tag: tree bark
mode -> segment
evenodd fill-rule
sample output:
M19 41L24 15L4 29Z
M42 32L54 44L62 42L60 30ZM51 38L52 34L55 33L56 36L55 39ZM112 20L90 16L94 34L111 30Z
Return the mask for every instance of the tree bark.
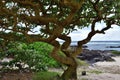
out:
M67 69L65 70L61 77L62 79L63 80L77 80L77 63L75 59L73 57L74 63L72 65L68 65Z

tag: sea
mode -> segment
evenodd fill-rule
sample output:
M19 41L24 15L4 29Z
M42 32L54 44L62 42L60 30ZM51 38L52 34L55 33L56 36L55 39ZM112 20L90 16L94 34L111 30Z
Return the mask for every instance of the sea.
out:
M115 50L120 51L120 41L92 41L88 42L87 44L85 44L87 47L87 49L92 50ZM75 45L77 45L77 41L74 41L70 44L74 46ZM111 47L112 47L112 48L111 49ZM114 49L114 47L115 47L115 48Z

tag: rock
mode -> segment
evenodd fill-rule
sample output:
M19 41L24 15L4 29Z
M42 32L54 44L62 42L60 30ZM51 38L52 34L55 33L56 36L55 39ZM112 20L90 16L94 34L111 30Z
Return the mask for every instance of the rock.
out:
M109 56L108 56L103 59L106 61L116 61L114 59Z
M84 45L83 44L82 48L88 48L88 46Z
M114 61L114 59L112 59L112 55L113 57L112 53L109 52L111 51L105 51L97 50L93 50L83 49L82 53L79 55L78 56L79 59L84 60L85 60L90 63L94 63L100 61Z
M120 48L120 46L108 46L105 48Z
M86 75L86 71L82 71L81 75L84 76Z
M97 57L98 58L94 58L95 63L96 62L101 61L101 58Z

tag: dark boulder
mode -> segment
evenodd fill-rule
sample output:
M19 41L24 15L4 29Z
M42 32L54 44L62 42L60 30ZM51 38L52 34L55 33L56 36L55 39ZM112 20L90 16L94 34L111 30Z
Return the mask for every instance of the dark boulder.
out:
M86 75L86 71L82 71L81 75L84 76Z
M82 48L88 48L88 46L87 45L83 45Z
M79 59L88 61L88 62L92 63L100 61L114 61L114 59L112 59L112 55L113 57L112 53L109 52L111 51L105 51L97 50L93 50L83 49L82 53L79 55L78 56Z

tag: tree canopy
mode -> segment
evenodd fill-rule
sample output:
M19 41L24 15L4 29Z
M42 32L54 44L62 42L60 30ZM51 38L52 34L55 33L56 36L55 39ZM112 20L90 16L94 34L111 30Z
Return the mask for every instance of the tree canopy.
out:
M75 27L81 28L89 26L91 23L91 30L94 31L96 32L94 33L104 33L105 30L111 27L110 26L110 25L115 24L120 25L120 19L119 21L120 11L119 9L120 5L120 1L118 0L20 0L22 1L16 0L1 0L0 3L0 15L1 19L0 20L1 34L5 33L9 33L9 36L11 36L11 39L15 37L15 36L19 36L18 38L20 37L19 35L15 35L12 37L11 35L15 33L24 35L28 38L25 39L30 42L34 41L34 38L31 39L31 35L32 36L36 37L38 41L42 41L51 42L51 41L57 39L55 38L60 38L61 40L60 36L65 34L66 35L73 31ZM107 26L103 29L99 31L96 31L95 28L95 24L96 22L100 22L103 21L108 25L109 25L107 28ZM27 34L31 32L33 33L37 33L37 37L35 34ZM1 38L6 35L7 36L7 34L3 35L1 35ZM36 32L35 30L36 26L38 30ZM7 39L8 37L6 37L6 41Z
M76 55L80 53L82 48L81 48L83 44L85 44L90 41L93 36L98 33L105 33L106 30L110 29L113 24L118 25L120 25L120 0L0 0L0 39L6 41L4 42L14 41L18 40L19 41L31 43L33 42L40 41L48 43L54 46L54 48L51 54L56 60L64 64L73 66L75 60L73 59ZM80 29L84 28L85 27L91 27L91 31L90 32L86 38L80 41L78 39L78 42L76 50L71 52L68 48L69 47L71 42L71 37L67 35L76 29L76 27ZM107 25L100 30L96 30L96 23L100 22L103 21ZM60 49L66 56L67 57L60 57L57 53ZM60 43L55 39L60 39L65 41L61 46Z

